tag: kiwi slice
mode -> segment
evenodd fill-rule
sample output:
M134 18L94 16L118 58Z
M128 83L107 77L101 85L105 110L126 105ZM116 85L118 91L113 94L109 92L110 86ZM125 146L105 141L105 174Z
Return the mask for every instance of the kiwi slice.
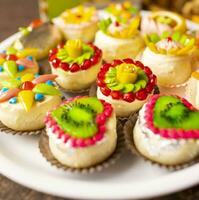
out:
M106 84L111 83L117 82L116 81L115 77L112 78L108 77L105 79L105 83L108 83Z
M111 83L107 84L108 87L111 88L117 85L119 83L116 82Z
M138 85L141 87L139 88L145 88L147 84L145 80L140 80L135 84Z
M116 86L112 86L111 89L117 91L119 91L123 89L124 88L124 84L117 84Z
M133 91L135 86L133 85L135 84L125 84L123 90L121 90L125 93L127 93Z

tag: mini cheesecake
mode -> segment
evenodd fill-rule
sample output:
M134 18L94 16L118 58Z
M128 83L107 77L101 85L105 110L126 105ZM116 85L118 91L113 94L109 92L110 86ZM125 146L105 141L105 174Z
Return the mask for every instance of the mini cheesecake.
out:
M199 156L199 147L198 143L199 133L199 125L198 121L199 117L199 112L186 100L177 96L161 95L154 95L142 108L139 113L138 119L134 128L132 132L135 146L138 152L144 157L154 162L165 165L170 166L182 165L190 162Z
M58 106L61 102L61 95L60 91L55 88L53 81L56 77L56 75L49 74L43 75L36 75L36 78L32 73L28 73L23 76L15 79L14 78L4 81L0 81L3 87L0 93L0 119L3 124L7 127L14 130L19 131L28 131L39 130L45 126L44 122L44 118L46 114L53 106Z
M8 79L11 78L19 77L27 73L38 73L39 69L38 63L36 61L33 56L20 56L19 57L18 52L15 48L9 47L9 48L1 53L0 54L0 81L3 81ZM2 87L1 85L0 83L0 87Z
M85 42L91 42L94 40L95 34L98 29L97 22L98 24L98 15L96 9L93 7L89 7L79 6L74 8L66 10L59 16L58 17L53 19L54 24L58 27L65 37L66 40L71 39L80 39Z
M191 77L188 82L186 87L186 91L185 95L188 100L197 108L199 109L199 72L196 71L192 73Z
M150 34L155 33L159 35L163 34L165 31L168 32L173 32L177 31L181 32L185 32L187 28L186 27L186 22L184 18L180 15L176 13L167 11L155 11L157 12L153 12L149 15L143 17L141 23L141 33L144 34Z
M53 74L57 75L56 81L64 90L69 91L79 91L83 90L88 89L95 80L100 68L102 60L102 51L94 45L84 43L80 40L68 40L66 44L59 45L57 48L51 51L49 56L49 60Z
M138 29L140 18L139 16L136 17L129 20L123 20L117 21L119 20L114 20L110 18L102 20L101 21L99 25L100 29L96 34L95 41L94 43L103 51L103 58L106 62L110 62L114 60L115 59L123 59L127 57L134 58L143 50L145 46L144 41L139 32Z
M97 82L97 97L106 101L112 104L115 110L117 116L122 117L128 117L130 114L135 112L141 108L143 104L147 101L148 97L153 93L156 83L156 77L148 67L144 66L141 62L130 59L125 59L123 60L114 60L113 63L107 63L103 65L98 75Z
M189 78L191 74L193 65L193 57L192 55L195 49L195 38L176 32L172 34L166 32L160 36L156 34L146 35L145 40L147 46L142 55L141 60L145 65L149 66L156 75L158 81L158 85L165 87L175 87L184 84Z
M74 168L87 168L95 165L102 162L108 158L114 151L116 147L117 140L116 125L116 117L111 105L103 100L99 100L94 97L89 97L84 96L80 97L76 97L72 99L69 99L56 108L52 111L48 113L45 120L46 126L46 131L49 138L49 144L50 150L53 155L61 164Z

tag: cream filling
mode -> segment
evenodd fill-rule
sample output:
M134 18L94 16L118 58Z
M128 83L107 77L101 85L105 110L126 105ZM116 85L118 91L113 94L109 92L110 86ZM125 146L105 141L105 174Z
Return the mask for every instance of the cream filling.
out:
M185 83L187 81L191 74L192 69L191 58L189 55L185 56L166 55L158 54L157 54L153 52L147 47L144 51L141 60L144 64L150 67L153 72L157 77L159 85L167 87L168 86L173 86Z
M65 71L64 70L57 68L56 70L51 64L51 67L52 73L58 75L57 79L56 77L56 82L62 87L67 90L76 90L87 89L96 79L98 73L100 69L102 60L100 62L86 70L81 70L77 72L71 73L73 72Z
M116 121L115 113L113 113L106 123L106 131L103 139L95 144L90 146L81 148L81 147L77 148L73 148L70 143L71 142L63 143L62 139L58 139L52 132L51 129L47 129L47 133L49 137L49 145L52 153L57 160L63 164L71 167L80 168L89 167L94 165L103 161L111 155L114 151L116 147L117 142Z
M103 59L108 62L110 62L114 59L123 59L128 57L131 58L135 58L138 54L144 47L144 42L142 38L139 34L136 34L133 38L129 39L120 39L108 36L101 31L99 31L96 33L95 40L95 45L102 49L103 53Z

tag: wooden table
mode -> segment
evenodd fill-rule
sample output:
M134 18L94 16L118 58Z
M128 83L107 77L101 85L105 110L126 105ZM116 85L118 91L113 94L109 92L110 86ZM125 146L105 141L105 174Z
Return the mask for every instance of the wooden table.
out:
M0 41L6 38L17 31L19 26L26 26L29 22L35 18L38 18L37 0L0 0ZM0 175L0 200L62 200L62 198L55 197L51 196L38 192L28 189L8 179L2 175ZM154 199L152 200L199 200L199 186L193 188L176 194Z

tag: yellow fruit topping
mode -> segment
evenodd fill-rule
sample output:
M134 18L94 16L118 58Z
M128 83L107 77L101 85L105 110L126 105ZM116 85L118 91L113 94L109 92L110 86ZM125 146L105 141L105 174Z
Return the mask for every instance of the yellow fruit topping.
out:
M31 73L26 73L25 75L21 77L21 80L22 82L31 81L34 79L34 75Z
M68 54L71 58L75 58L79 57L82 53L83 44L81 40L77 39L75 40L68 40L65 46L66 49Z
M198 80L199 80L199 72L194 72L192 73L192 77L193 77Z
M20 92L19 93L18 95L19 101L23 106L26 111L29 112L34 102L34 95L33 91L29 90L24 90Z
M122 63L124 64L119 65L115 68L117 68L117 79L119 82L120 83L134 83L136 81L137 77L137 71L136 73L134 65L130 64Z
M38 49L34 48L28 48L18 51L16 55L18 56L16 57L23 58L27 56L31 56L30 55L34 57L36 57L38 54Z

